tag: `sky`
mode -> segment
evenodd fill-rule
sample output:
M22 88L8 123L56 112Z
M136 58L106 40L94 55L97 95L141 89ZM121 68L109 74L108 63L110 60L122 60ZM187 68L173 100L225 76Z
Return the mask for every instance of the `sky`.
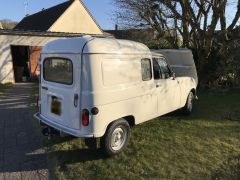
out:
M66 0L0 0L0 19L10 19L18 22L24 17L25 13L25 9L24 2L28 1L28 5L27 12L28 14L32 14L42 10L44 8L48 8L66 1ZM98 23L102 28L102 29L107 30L114 29L115 23L112 17L115 9L113 3L112 5L112 0L82 0L91 13ZM234 16L236 11L236 0L229 0L229 5L227 9L227 24L229 24Z
M114 7L112 3L112 0L82 0L93 16L101 27L105 30L114 29L114 20L112 19L112 15L114 11ZM10 19L18 22L24 17L25 13L25 8L24 4L25 0L0 0L0 19ZM27 0L28 2L27 14L32 14L37 12L45 8L45 9L61 3L67 1L65 0Z

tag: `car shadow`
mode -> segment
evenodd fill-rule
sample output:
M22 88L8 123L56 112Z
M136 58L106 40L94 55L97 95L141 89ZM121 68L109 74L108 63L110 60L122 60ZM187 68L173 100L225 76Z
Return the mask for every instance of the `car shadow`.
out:
M50 157L56 157L61 163L59 164L68 164L79 163L83 163L91 161L93 161L101 159L107 159L109 158L106 154L105 155L101 149L75 149L73 150L63 150L51 152L49 153Z

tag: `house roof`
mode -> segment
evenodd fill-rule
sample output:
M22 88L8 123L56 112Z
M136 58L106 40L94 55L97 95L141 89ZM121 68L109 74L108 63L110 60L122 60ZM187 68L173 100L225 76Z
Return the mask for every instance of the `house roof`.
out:
M43 31L47 31L56 21L70 6L74 1L75 0L70 0L68 1L63 3L47 9L41 11L32 15L26 17L20 22L16 25L14 29L17 30L26 30Z
M90 34L81 33L77 33L59 32L55 32L37 31L32 31L18 30L14 30L0 29L0 35L20 36L30 36L47 37L58 37L62 38L69 37L78 37L89 36L89 35ZM95 37L109 37L114 38L110 35L108 34L101 34L103 35L97 34L91 34L90 36Z

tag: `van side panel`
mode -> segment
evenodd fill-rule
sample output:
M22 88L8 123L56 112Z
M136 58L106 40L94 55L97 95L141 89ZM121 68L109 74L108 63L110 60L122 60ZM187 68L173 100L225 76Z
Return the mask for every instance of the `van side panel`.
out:
M184 107L185 105L189 94L192 89L196 90L196 83L194 78L186 77L178 77L179 82L181 90L181 106L179 107Z
M112 122L119 119L119 118L129 116L133 116L135 119L135 123L138 124L154 118L158 116L156 112L153 112L154 108L156 109L157 105L157 99L150 95L144 95L144 96L131 99L119 102L101 106L98 106L99 110L99 114L98 115L93 117L92 120L93 121L94 137L100 137L104 135L108 125ZM155 107L150 106L151 102L155 103Z
M83 57L83 80L84 84L82 86L82 108L86 108L90 109L93 107L97 107L100 112L96 115L91 117L94 135L96 137L100 137L104 134L107 127L111 122L120 118L131 115L134 116L136 125L143 122L158 116L157 109L158 109L157 98L153 92L155 88L153 77L150 81L142 81L141 66L141 59L147 58L151 59L151 55L122 55L114 54L110 55L96 54L85 54Z
M138 84L141 83L142 79L141 74L141 65L139 59L135 58L137 59L130 61L127 59L123 60L125 59L118 60L120 59L109 59L103 60L101 65L103 82L104 87L108 87L121 86L119 85L126 86L134 86L134 84Z

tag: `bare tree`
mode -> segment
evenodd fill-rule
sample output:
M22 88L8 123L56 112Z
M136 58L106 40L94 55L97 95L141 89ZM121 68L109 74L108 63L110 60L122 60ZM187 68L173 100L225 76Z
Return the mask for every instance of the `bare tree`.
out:
M114 0L115 4L119 7L118 16L124 22L148 26L156 30L160 36L167 35L171 37L172 43L177 44L177 40L180 35L183 47L191 47L195 49L197 53L199 65L198 67L200 71L204 66L205 62L210 58L213 51L214 41L217 37L222 37L227 43L228 39L228 32L232 31L237 24L240 18L240 0L235 3L237 10L235 15L228 27L226 21L226 9L230 0L160 0Z
M7 19L2 19L4 20L1 20L2 25L4 29L12 29L16 26L17 22Z

